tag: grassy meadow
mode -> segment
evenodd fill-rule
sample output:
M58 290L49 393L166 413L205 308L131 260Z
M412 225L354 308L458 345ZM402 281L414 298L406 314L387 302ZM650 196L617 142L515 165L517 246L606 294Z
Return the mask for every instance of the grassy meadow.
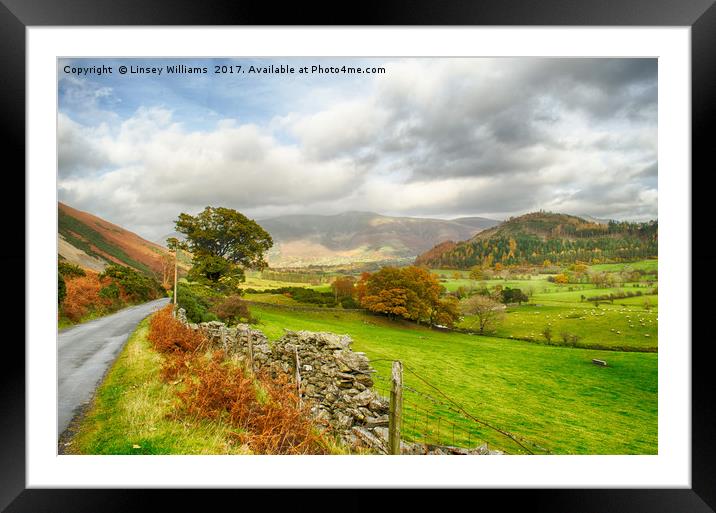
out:
M430 396L440 396L416 376L414 372L452 398L471 414L514 435L525 439L555 454L656 454L657 448L657 354L561 348L499 338L437 331L406 322L392 322L387 319L358 312L311 311L297 312L270 306L254 306L251 311L260 318L259 328L273 340L282 336L284 329L326 331L350 335L354 339L353 350L365 352L378 372L377 388L382 391L386 384L380 377L389 377L391 360L400 359L405 366L404 378L406 385ZM434 442L453 443L452 422L457 425L455 439L458 445L486 441L493 447L512 453L524 453L523 449L501 434L480 426L413 392L406 392L405 426L407 438L432 437ZM592 358L607 360L608 367L598 367L591 363Z
M654 454L657 449L657 401L658 295L653 294L656 283L647 284L657 267L656 259L636 263L591 265L591 270L616 274L640 269L646 273L642 281L622 283L619 287L599 288L592 284L557 284L549 280L549 275L539 274L477 281L468 279L468 271L432 270L447 291L502 287L519 288L531 297L528 303L508 306L504 320L490 336L444 332L409 323L353 311L292 311L281 306L297 306L301 303L281 295L253 294L246 299L275 305L254 305L251 310L260 320L259 326L272 340L280 337L285 329L324 331L349 334L354 340L353 349L367 353L378 373L374 386L387 395L387 382L381 379L389 376L391 360L400 359L406 367L404 375L407 386L404 425L407 439L473 446L480 441L507 452L525 453L525 449L500 433L467 420L445 404L438 404L424 396L443 397L418 377L422 377L477 418L536 445L536 454L542 449L558 454ZM635 296L595 302L586 298L630 292ZM467 315L457 327L471 329L475 319ZM566 343L561 334L577 335L578 342ZM593 365L592 358L607 360L607 368ZM552 333L549 343L542 333L548 326Z

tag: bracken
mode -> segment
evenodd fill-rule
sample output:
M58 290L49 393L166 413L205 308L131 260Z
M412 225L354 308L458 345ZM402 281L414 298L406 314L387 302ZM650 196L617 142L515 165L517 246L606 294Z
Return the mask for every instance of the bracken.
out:
M172 307L168 306L156 313L150 323L149 338L156 350L164 354L166 359L162 371L162 379L172 384L182 383L176 394L177 400L176 409L169 415L177 419L202 419L221 420L236 429L230 436L247 445L255 454L326 454L330 452L324 431L319 431L310 419L307 405L301 404L295 390L295 384L284 374L273 379L267 372L252 376L234 363L227 360L224 351L206 352L206 337L187 327L172 316Z

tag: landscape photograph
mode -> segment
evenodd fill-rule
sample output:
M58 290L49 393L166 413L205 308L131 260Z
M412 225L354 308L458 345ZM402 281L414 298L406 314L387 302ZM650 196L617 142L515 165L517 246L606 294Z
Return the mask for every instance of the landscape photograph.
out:
M658 263L657 58L275 58L65 58L57 61L57 362L58 366L57 451L64 455L442 455L463 456L540 455L658 455Z

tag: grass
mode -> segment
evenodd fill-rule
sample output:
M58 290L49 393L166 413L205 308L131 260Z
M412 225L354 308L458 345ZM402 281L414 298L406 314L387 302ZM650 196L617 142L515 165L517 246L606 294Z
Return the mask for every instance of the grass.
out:
M560 304L538 306L528 305L508 308L505 322L495 332L496 336L522 339L527 338L542 342L547 342L542 332L545 327L550 326L552 333L552 344L562 344L560 335L563 331L580 336L579 345L603 349L654 351L658 348L658 332L657 313L655 309L647 311L639 307L635 308L624 306L601 306L597 309L590 303L564 305ZM468 328L475 319L468 316L460 325Z
M649 259L636 262L607 264L599 264L591 265L590 269L597 271L618 272L626 269L637 270L642 270L648 272L658 271L658 259Z
M657 354L562 348L496 338L435 331L406 322L398 322L357 312L291 312L280 307L254 306L251 310L261 318L260 328L272 339L280 338L284 329L326 331L351 335L354 341L353 349L367 353L380 377L389 377L391 360L401 360L405 366L405 384L425 394L439 395L411 373L416 372L479 418L535 443L557 454L655 454L657 450ZM445 443L451 443L450 421L458 425L457 443L466 443L469 436L473 446L477 439L487 441L492 447L514 452L522 451L514 442L491 430L467 421L413 392L406 392L404 425L409 438L427 435ZM594 358L606 360L608 367L597 367L590 362ZM376 379L376 387L386 386L384 381ZM473 431L468 435L464 432L469 425Z
M80 424L77 434L73 438L68 452L79 454L244 454L248 452L246 448L232 443L227 435L230 429L220 423L195 420L180 422L169 419L167 415L173 411L175 386L163 383L159 376L163 357L151 349L147 339L148 319L144 319L132 335L102 384L98 389L92 406Z
M330 290L330 285L312 285L307 282L285 281L266 279L262 278L261 273L254 271L246 271L245 280L241 285L242 289L251 288L258 290L262 290L287 287L299 287Z
M77 430L65 452L71 454L125 455L130 454L182 454L186 455L215 454L252 454L250 448L237 442L235 434L241 430L228 424L225 419L213 420L202 420L195 416L172 416L179 404L176 394L178 387L183 386L177 381L166 383L159 378L164 357L153 349L148 339L149 323L149 317L140 323L97 391L90 410L80 422ZM350 454L350 450L331 438L326 437L330 454Z
M442 277L441 284L449 291L456 291L460 286L473 291L486 285L491 291L498 285L504 288L519 288L530 297L529 303L508 308L506 318L493 335L500 337L519 339L548 343L542 332L548 325L552 329L552 345L566 345L560 336L563 332L578 335L577 346L598 349L637 351L658 351L658 295L654 294L655 285L647 286L647 278L640 282L624 283L621 287L599 288L592 284L570 284L560 285L548 281L546 275L537 275L529 279L495 279L479 281L465 279L466 271L460 272L462 278L454 280L452 270L433 269L433 273ZM592 271L619 273L625 270L657 271L658 262L655 258L631 263L605 264L589 266ZM612 300L599 300L598 307L586 298L629 292L642 295ZM474 328L476 318L467 316L458 326L464 328Z

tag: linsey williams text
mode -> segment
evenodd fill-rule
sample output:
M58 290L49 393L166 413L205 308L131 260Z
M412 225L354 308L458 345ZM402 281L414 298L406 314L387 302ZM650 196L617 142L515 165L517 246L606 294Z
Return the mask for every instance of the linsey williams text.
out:
M148 74L161 75L164 71L168 74L204 74L208 73L208 67L195 67L179 64L177 65L170 65L155 67L136 66L134 65L129 66L127 73L132 74Z

